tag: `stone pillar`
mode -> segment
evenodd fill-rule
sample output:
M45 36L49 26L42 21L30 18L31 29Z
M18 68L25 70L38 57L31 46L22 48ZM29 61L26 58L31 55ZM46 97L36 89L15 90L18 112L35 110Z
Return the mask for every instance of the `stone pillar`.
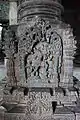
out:
M74 56L74 52L76 48L74 38L72 31L73 30L69 27L71 26L67 26L63 33L63 71L62 69L63 73L62 77L64 78L61 78L61 81L64 85L63 86L69 87L73 86L73 61L74 57L72 56Z
M17 0L9 0L9 5L10 3L9 10L9 24L12 25L17 25Z
M19 76L20 74L20 81L18 85L22 87L28 87L29 89L29 91L27 95L28 96L28 100L26 102L27 107L26 108L26 119L32 120L33 119L37 120L37 119L41 120L44 119L44 120L48 118L50 120L54 111L53 112L52 104L57 104L57 101L53 102L50 91L50 87L53 93L56 94L55 92L55 88L59 86L59 78L60 70L62 62L61 58L63 57L62 54L62 38L61 34L62 30L60 21L61 17L61 11L63 8L59 2L57 1L59 0L49 0L51 1L46 0L40 1L42 0L35 1L37 0L31 1L33 0L27 1L28 0L22 1L18 0L19 5L18 10L18 22L19 26L18 27L17 34L19 39L18 48L20 50L18 50L20 65ZM54 92L53 90L54 88Z
M64 103L66 102L71 103L70 96L71 98L69 90L68 92L68 87L71 83L71 88L73 84L73 78L72 80L73 72L73 60L72 62L74 51L74 38L73 40L72 35L70 32L71 29L68 29L68 25L64 24L61 20L61 12L63 8L60 3L60 0L18 0L18 17L17 36L18 40L14 39L14 34L10 34L9 39L6 38L5 47L9 60L9 62L8 67L10 64L9 70L9 74L8 75L9 79L13 82L15 77L15 81L16 85L12 84L13 87L10 91L12 95L11 99L13 95L15 99L17 97L21 98L21 99L15 109L20 107L20 111L24 109L25 111L25 120L50 120L54 119L54 113L58 114L59 118L60 119L61 119L59 115L63 113L65 115L68 110L67 108L65 111ZM24 91L24 96L21 91L22 97L14 93L20 93L20 89ZM57 108L58 105L62 105L61 108ZM16 82L16 76L18 76L18 80ZM18 73L16 72L17 68L15 67L18 67ZM25 100L24 98L25 94L27 96ZM17 52L15 51L16 46L17 47ZM16 45L16 42L18 42L17 46ZM14 64L15 62L16 60L16 64ZM18 62L18 66L16 65ZM10 31L7 32L10 33ZM17 91L14 90L17 89ZM15 22L11 23L12 24ZM60 85L61 82L61 87Z
M7 81L8 85L13 85L15 83L16 85L16 76L17 72L15 75L15 70L17 65L18 66L18 62L16 66L15 62L16 63L17 58L16 55L17 57L16 53L17 55L16 50L16 42L15 33L9 26L8 29L4 28L3 31L4 33L3 38L5 42L3 43L5 43L4 46L5 51L4 52L6 56L6 61L7 59L6 63L7 73L6 78L7 76ZM18 68L17 71L18 73Z

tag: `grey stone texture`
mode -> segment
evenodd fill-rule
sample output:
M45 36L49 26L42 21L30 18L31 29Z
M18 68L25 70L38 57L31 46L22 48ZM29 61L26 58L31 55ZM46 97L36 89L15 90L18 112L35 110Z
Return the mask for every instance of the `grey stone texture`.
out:
M79 101L80 103L79 96L80 98L79 89L79 81L73 80L73 63L75 48L76 50L75 43L76 43L74 39L73 33L71 28L70 25L67 25L61 21L61 10L63 10L63 8L59 2L58 0L45 0L37 0L39 1L33 0L35 1L31 0L29 1L25 0L20 1L18 0L19 7L18 8L18 25L16 26L11 26L4 30L5 31L4 38L4 47L7 60L7 78L6 76L7 83L4 88L3 93L3 99L1 103L0 114L0 120L56 120L79 120L80 114L80 106Z

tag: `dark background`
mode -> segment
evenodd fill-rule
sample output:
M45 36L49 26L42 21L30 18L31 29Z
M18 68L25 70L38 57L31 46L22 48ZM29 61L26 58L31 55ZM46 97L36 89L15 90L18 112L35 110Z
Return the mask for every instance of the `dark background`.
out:
M64 7L64 14L61 16L63 17L65 22L69 24L70 24L73 29L73 33L75 37L76 35L76 38L75 38L77 41L77 45L76 43L77 47L76 54L75 55L74 66L78 66L79 68L80 64L80 0L62 0L62 4Z

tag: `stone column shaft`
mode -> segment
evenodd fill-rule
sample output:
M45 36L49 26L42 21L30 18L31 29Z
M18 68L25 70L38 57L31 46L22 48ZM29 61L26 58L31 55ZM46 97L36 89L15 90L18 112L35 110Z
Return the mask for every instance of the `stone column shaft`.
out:
M10 1L9 16L9 24L12 25L16 25L17 23L17 2L15 1Z

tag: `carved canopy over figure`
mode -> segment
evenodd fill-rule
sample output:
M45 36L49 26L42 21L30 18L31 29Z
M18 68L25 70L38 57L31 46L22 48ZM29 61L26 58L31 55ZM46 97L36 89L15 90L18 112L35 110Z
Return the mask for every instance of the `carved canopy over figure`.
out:
M63 50L62 40L60 36L58 34L52 27L48 22L46 25L45 21L41 20L43 21L38 21L38 23L37 23L32 27L28 28L27 38L26 38L27 40L29 36L29 39L33 39L32 42L32 47L31 45L28 51L29 51L25 56L24 61L25 71L25 75L28 83L29 80L29 82L34 80L34 81L38 80L42 80L42 82L45 82L45 78L49 83L54 81L54 80L58 79L60 72L62 62L62 58ZM39 27L39 31L38 29ZM34 32L35 31L37 32Z

